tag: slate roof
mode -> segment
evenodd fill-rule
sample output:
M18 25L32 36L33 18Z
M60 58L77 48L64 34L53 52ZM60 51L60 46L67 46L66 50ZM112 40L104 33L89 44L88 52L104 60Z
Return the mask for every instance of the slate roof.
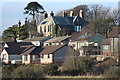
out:
M66 26L71 26L72 27L73 25L81 25L81 26L87 23L84 19L78 16L70 17L70 16L63 17L63 16L53 16L53 19L56 24L61 26L60 27L66 27ZM75 18L76 18L76 19ZM74 20L75 19L75 20Z
M17 47L15 48L4 48L7 52L9 54L20 54L24 51L25 47L19 48L21 47Z
M71 37L69 36L60 36L62 37L57 37L51 38L51 39L44 42L44 43L48 43L57 42L62 42L62 41L67 39Z
M8 54L20 54L28 47L34 45L32 43L28 42L7 42L6 44L8 45L7 49L6 46L4 49L6 50Z
M110 45L111 44L111 40L109 39L103 39L101 43L101 45Z
M9 48L15 48L25 46L30 45L34 45L30 42L6 42L6 44L7 44Z

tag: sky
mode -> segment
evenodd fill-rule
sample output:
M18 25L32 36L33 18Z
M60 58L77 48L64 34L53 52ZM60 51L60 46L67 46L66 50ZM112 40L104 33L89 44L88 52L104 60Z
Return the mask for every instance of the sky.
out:
M23 25L25 18L28 15L23 14L24 10L24 9L27 5L29 2L34 1L32 0L21 0L23 1L19 0L1 0L0 3L0 36L1 36L3 31L9 27L13 25L18 23L18 22L20 19ZM56 0L33 0L35 1L36 1L43 6L45 10L49 13L52 11L55 13L62 11L60 10L70 9L78 5L84 4L88 5L95 4L102 4L102 5L111 9L112 9L116 8L117 10L118 5L118 1L120 0L83 0L85 1L81 0L59 0L61 1Z

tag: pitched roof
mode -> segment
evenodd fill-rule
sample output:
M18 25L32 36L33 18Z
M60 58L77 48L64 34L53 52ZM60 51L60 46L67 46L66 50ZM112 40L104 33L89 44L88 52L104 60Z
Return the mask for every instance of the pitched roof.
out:
M110 45L111 44L111 40L109 39L103 39L101 43L101 45Z
M21 47L17 47L15 48L4 48L7 52L9 54L20 54L24 51L25 47L19 48Z
M22 41L22 42L26 42L37 41L45 41L51 38L50 36L48 37L38 37L28 38Z
M105 39L106 39L106 37L101 35L101 34L98 33L94 35L90 37L91 38L87 41L94 42L101 44L102 40Z
M41 50L40 54L50 54L56 51L65 46L66 45L55 45L53 46L44 46L42 52Z
M43 49L42 47L38 46L31 46L33 47L29 47L28 49L23 52L24 53L20 55L29 55L27 54L32 55L39 55L40 53Z
M6 50L8 54L20 54L28 47L34 45L32 43L28 42L7 42L6 44L8 45L7 49L6 46L4 49Z
M6 44L7 44L9 48L13 48L25 46L30 45L34 45L30 42L6 42Z
M51 39L44 42L44 43L48 43L57 42L62 42L62 41L67 39L71 37L69 36L60 36L62 37L57 37L51 38Z
M31 47L23 52L24 53L20 55L29 55L27 54L31 55L35 55L46 54L50 54L56 51L66 45L55 45L53 46L46 46L42 47L36 46Z
M54 22L58 25L61 25L60 27L64 26L62 25L66 26L66 25L68 26L71 25L69 26L77 25L81 25L81 26L87 23L84 19L78 16L70 17L72 16L65 16L67 17L59 16L53 16L53 18Z

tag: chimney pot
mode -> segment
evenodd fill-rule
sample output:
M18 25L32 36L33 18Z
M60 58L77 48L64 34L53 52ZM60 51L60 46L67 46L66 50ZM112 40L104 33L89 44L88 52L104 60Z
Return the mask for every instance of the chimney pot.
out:
M66 11L63 11L62 14L63 17L66 17L67 15Z
M83 10L80 10L79 15L82 19L83 17Z
M54 14L53 11L51 11L50 16L52 16L53 18Z
M46 14L45 12L44 18L46 19L48 16L47 12Z
M70 16L73 17L74 15L73 11L70 11Z

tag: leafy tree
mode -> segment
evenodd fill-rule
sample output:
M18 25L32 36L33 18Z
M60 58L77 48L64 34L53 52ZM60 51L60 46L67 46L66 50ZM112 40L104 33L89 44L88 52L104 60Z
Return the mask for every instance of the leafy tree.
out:
M17 40L18 28L19 27L10 27L4 31L2 36L4 41L7 41L5 40L9 39L7 40L12 39L12 41L17 42L16 38Z
M3 37L3 41L6 42L11 42L9 41L17 42L17 40L18 38L22 40L23 39L27 38L29 36L27 32L25 27L23 26L19 26L21 27L14 26L16 27L10 27L4 31L2 37ZM19 35L19 36L18 37L18 35Z
M20 26L19 29L19 39L21 40L25 39L29 37L29 35L26 28L24 26Z
M41 7L43 6L36 2L31 2L29 3L28 4L24 9L25 10L24 14L28 14L33 16L33 22L35 18L35 16L38 12L39 13L44 13L45 11L43 7Z

